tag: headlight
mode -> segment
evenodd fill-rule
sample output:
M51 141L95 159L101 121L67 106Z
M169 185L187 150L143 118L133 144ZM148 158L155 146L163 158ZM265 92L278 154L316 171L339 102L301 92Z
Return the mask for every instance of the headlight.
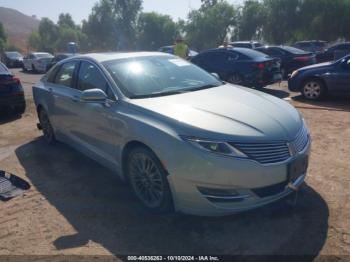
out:
M190 137L181 137L186 141L187 141L193 145L194 146L205 151L217 154L241 158L249 158L245 154L236 148L226 142L208 140Z
M298 73L298 70L296 70L294 71L293 72L291 75L291 78L295 77Z

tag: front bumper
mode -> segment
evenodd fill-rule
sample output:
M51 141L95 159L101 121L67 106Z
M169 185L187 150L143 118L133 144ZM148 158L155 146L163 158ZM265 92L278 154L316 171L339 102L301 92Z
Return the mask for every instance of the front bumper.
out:
M227 158L208 153L200 153L200 156L195 156L191 159L187 153L182 154L187 157L187 167L182 165L173 170L168 170L170 174L168 178L173 195L176 210L189 214L208 216L219 216L232 214L260 207L276 201L287 196L299 188L305 179L306 173L301 174L295 181L289 181L288 174L288 165L292 162L309 156L311 144L309 142L305 149L295 157L282 163L270 165L263 165L251 160L242 160L231 158ZM239 199L234 196L230 199L222 199L217 201L201 191L200 188L207 188L217 190L233 190L238 193Z

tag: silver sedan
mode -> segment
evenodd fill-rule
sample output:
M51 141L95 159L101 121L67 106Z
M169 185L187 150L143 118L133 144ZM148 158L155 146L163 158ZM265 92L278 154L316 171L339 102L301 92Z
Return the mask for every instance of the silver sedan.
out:
M168 54L156 53L108 53L83 55L67 59L57 64L32 88L40 123L38 127L42 129L47 142L52 143L58 140L64 142L111 169L129 184L135 195L146 208L157 213L176 211L199 215L226 215L262 206L280 199L290 194L304 182L307 170L310 148L309 132L300 113L288 103L272 96L250 89L225 83L191 63Z

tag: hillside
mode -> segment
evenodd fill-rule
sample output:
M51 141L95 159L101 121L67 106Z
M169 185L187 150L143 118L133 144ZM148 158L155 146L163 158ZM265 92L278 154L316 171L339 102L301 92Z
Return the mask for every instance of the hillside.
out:
M2 7L0 7L0 22L2 22L5 28L8 38L9 43L19 47L24 50L26 50L26 45L27 39L31 32L37 30L39 25L39 20L13 9Z

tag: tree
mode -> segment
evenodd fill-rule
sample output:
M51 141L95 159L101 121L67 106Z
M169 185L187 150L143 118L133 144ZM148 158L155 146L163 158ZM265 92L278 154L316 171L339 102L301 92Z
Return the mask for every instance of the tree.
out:
M90 40L92 45L99 49L108 49L117 50L115 49L126 50L131 49L135 46L136 28L136 24L137 18L141 10L142 0L100 0L93 8L92 12L89 17L88 20L83 22L83 32L86 33Z
M59 30L57 25L52 21L48 18L42 18L40 22L38 31L40 38L40 44L39 46L41 50L49 52L53 52L55 48L55 43L59 37Z
M138 39L138 43L139 49L146 50L155 50L162 46L172 44L175 37L177 28L175 23L169 15L163 15L153 12L150 13L141 13L140 17L139 17L137 25Z
M263 26L266 20L266 10L263 4L256 0L249 0L244 3L244 6L240 10L238 18L238 28L237 26L238 35L235 36L235 40L242 40L261 39L263 31Z
M186 35L187 39L191 46L195 47L199 50L210 48L217 46L226 38L229 32L236 23L236 11L234 7L225 1L221 1L209 7L203 8L192 11L188 16L188 20L185 27L186 31Z
M3 25L0 21L0 52L1 52L5 49L7 40L7 36Z
M59 16L58 22L57 23L59 27L66 27L75 29L76 27L76 26L73 20L71 15L68 13L61 13Z

